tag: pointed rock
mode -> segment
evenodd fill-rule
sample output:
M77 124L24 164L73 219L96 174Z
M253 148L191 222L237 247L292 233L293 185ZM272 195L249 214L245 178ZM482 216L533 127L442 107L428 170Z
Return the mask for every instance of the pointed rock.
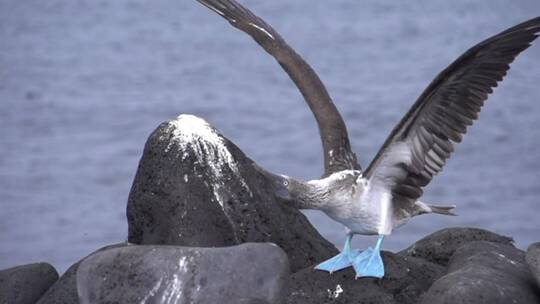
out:
M252 161L237 147L201 118L190 115L180 115L174 120L161 124L151 135L147 141L129 197L127 210L129 233L129 242L139 244L162 244L201 247L218 246L227 246L249 242L269 242L277 244L287 253L293 272L321 261L337 253L335 247L319 235L301 212L279 203L273 194L265 177L252 167Z

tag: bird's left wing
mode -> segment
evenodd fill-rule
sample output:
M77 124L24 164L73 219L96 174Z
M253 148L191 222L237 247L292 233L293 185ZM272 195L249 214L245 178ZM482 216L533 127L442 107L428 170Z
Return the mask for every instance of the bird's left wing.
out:
M352 152L345 124L338 110L334 104L322 81L308 63L293 49L288 44L279 34L279 33L262 19L236 1L232 0L196 0L226 19L231 25L249 35L266 51L274 57L297 86L315 117L318 125L323 147L325 176L330 175L335 172L348 169L359 170L360 166L357 162L356 155Z
M529 47L531 42L536 39L540 30L540 16L513 27L478 44L467 51L436 77L394 129L364 174L375 186L381 186L392 192L394 203L403 204L402 208L410 207L422 194L422 187L426 186L441 169L453 151L453 144L461 141L467 129L478 117L480 110L488 96L507 73L510 64L518 54Z

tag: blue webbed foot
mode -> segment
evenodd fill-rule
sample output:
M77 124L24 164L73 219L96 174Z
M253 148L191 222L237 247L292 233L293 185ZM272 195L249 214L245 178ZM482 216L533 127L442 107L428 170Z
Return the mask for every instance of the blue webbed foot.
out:
M383 261L380 254L380 247L382 243L384 236L381 235L378 240L376 245L374 249L370 248L364 251L355 258L352 264L355 270L356 274L356 278L363 277L371 277L382 278L384 275L384 266Z
M340 254L337 255L332 258L321 263L315 267L316 270L320 270L327 271L331 273L335 272L348 267L351 266L355 258L359 255L359 250L351 250L351 242L353 235L350 231L347 235L343 250Z
M321 263L315 267L316 270L320 270L327 271L331 273L338 271L351 266L354 260L359 254L360 250L352 250L348 252L343 252Z
M355 258L352 264L354 269L356 273L356 278L363 277L371 277L382 278L384 275L384 265L379 251L377 251L371 248L368 248Z

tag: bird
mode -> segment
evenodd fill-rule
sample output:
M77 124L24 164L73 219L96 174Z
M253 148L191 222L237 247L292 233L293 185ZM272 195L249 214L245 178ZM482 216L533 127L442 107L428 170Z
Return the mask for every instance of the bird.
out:
M196 0L225 19L234 27L248 34L268 53L275 58L299 89L317 121L324 152L324 173L321 178L307 181L302 181L283 174L275 174L254 163L254 168L267 177L276 196L295 208L321 210L334 220L344 225L346 237L344 247L339 254L315 266L315 269L331 273L353 266L357 278L364 277L383 278L385 271L380 252L384 238L415 216L425 214L455 215L455 205L436 205L420 201L424 189L442 169L457 143L461 142L469 127L478 119L478 115L489 95L507 73L513 60L538 37L540 30L540 17L533 18L501 32L473 46L438 74L421 94L409 110L394 128L368 167L364 171L358 163L356 154L352 151L345 123L321 80L307 62L287 44L280 34L262 19L236 1L232 0ZM362 251L351 248L352 237L357 234L378 236L375 246Z

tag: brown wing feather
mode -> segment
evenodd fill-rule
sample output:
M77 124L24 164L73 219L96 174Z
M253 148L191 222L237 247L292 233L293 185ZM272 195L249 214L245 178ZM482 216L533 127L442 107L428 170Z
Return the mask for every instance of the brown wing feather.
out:
M197 0L201 3L225 18L233 26L248 34L263 48L278 61L299 89L315 117L318 125L324 152L324 158L325 176L347 169L361 169L356 159L356 155L352 152L345 124L321 80L316 73L302 57L296 53L276 31L262 19L234 0Z
M422 187L426 186L436 174L440 172L453 150L453 144L461 141L469 126L478 118L478 114L488 96L508 72L510 63L537 38L540 27L540 16L509 29L482 42L470 49L439 74L422 94L409 111L392 132L381 149L364 174L368 178L375 178L391 189L395 197L395 201L403 201L409 204L415 202L422 194ZM394 161L390 160L397 145L403 146L404 142L410 151L410 161ZM388 166L393 166L401 172L395 175L394 170L387 170Z

